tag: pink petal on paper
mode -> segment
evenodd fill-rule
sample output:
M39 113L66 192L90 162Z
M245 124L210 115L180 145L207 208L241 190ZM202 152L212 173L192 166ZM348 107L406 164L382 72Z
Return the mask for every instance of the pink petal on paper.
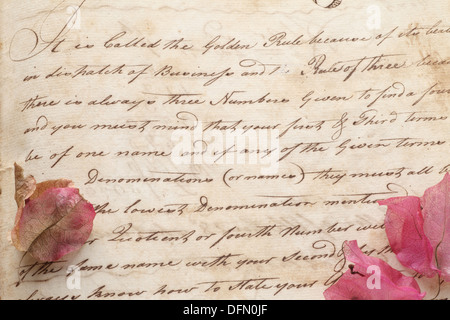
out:
M400 263L409 268L410 268L427 277L434 277L437 273L437 269L434 263L433 248L429 240L424 233L424 224L419 197L407 196L409 197L402 197L392 198L377 202L381 205L385 205L388 207L385 219L385 230L391 247Z
M72 181L64 179L45 181L37 184L33 176L30 175L25 178L23 168L16 163L14 164L15 172L15 198L18 208L16 214L14 226L11 232L11 241L18 250L23 251L27 251L27 248L23 246L19 240L19 222L22 216L24 208L28 202L39 197L47 190L51 188L63 188L72 186Z
M434 186L426 190L421 200L423 209L424 225L424 232L429 239L433 248L437 267L440 270L442 278L446 281L450 281L450 175L448 172L441 182Z
M30 195L29 200L33 200L41 196L43 193L49 189L54 188L72 188L74 183L70 180L64 179L59 179L57 180L50 180L38 183L36 186L34 193Z
M332 286L325 291L324 295L327 300L422 300L426 293L420 293L420 289L414 278L405 276L391 267L385 262L377 258L367 256L362 253L358 246L356 241L351 241L344 244L344 252L346 259L355 264L351 270L347 270L341 278ZM371 286L373 277L378 276L379 282L379 286L375 287Z
M63 256L71 252L79 249L87 240L92 230L95 213L93 206L80 196L78 189L72 188L51 188L42 193L40 197L29 201L24 208L16 230L18 249L23 251L27 251L36 259L42 261L57 261Z

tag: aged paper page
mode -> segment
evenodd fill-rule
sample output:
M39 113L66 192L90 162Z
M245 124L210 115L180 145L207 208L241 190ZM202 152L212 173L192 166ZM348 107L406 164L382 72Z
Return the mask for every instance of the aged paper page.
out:
M166 1L48 0L19 2L10 0L1 2L1 114L0 299L323 299L323 292L349 268L341 250L344 240L356 240L365 253L387 261L407 275L415 275L397 262L389 247L383 225L386 208L378 206L377 200L406 195L422 195L425 189L440 181L445 172L450 172L449 109L450 85L447 74L450 63L448 1L254 1ZM15 161L39 181L62 178L71 179L97 211L92 236L83 248L54 263L40 263L18 251L8 241L17 208L14 199L14 165ZM427 299L450 297L450 285L417 276Z

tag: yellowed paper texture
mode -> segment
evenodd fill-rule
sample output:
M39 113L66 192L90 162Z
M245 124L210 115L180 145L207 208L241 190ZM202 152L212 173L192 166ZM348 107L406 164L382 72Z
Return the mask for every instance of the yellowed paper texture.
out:
M257 1L111 1L101 0L43 1L1 1L1 124L0 295L1 299L323 299L323 292L349 268L341 250L344 240L356 240L365 253L385 260L408 276L415 274L398 263L390 248L384 229L385 208L378 205L377 200L406 195L422 195L425 189L437 183L450 168L449 151L449 7L449 1ZM40 181L62 178L71 179L85 198L94 204L97 214L90 239L83 248L54 263L39 263L18 251L7 241L17 209L14 199L14 161ZM449 284L419 277L418 281L427 298L449 298Z

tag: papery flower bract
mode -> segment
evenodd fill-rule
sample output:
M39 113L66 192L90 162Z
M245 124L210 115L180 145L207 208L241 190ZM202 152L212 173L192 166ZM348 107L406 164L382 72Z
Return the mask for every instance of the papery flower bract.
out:
M424 223L420 203L420 198L411 196L406 197L400 197L379 201L379 205L385 205L388 207L385 218L385 230L392 250L396 255L400 263L410 268L427 277L432 277L437 274L437 269L434 263L433 248L429 240L425 235L423 227Z
M423 208L424 225L423 226L425 235L426 235L432 245L437 268L438 268L441 276L445 281L450 281L450 174L447 172L442 181L436 185L426 190L423 196L420 200Z
M72 187L72 181L63 179L47 181L37 184L33 176L23 177L23 169L15 164L16 192L15 197L18 207L14 227L11 233L11 239L14 246L20 251L26 251L36 259L44 262L56 261L65 255L80 248L86 241L90 235L96 213L92 205L81 196L78 189Z
M405 266L414 270L427 277L432 277L439 273L445 281L450 281L450 174L447 173L439 184L427 189L421 198L412 196L400 197L379 201L379 205L385 205L388 207L385 220L386 233L391 247L400 262Z
M328 300L421 300L426 294L421 292L415 279L404 275L382 260L377 258L364 255L358 246L356 241L344 242L343 250L346 259L354 264L351 269L347 270L338 281L324 292L324 297ZM375 286L372 279L376 280Z

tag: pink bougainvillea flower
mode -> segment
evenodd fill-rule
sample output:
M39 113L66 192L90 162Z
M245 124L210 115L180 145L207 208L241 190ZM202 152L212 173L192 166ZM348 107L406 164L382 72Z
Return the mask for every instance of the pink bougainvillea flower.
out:
M450 281L450 174L447 173L440 183L426 190L422 198L412 196L392 198L378 202L382 205L388 206L385 221L386 233L391 247L400 262L405 266L410 268L427 277L432 277L439 273L445 281Z
M80 248L87 240L92 230L95 213L93 206L80 195L78 189L72 187L72 182L66 179L47 181L37 184L32 176L24 177L22 168L16 165L16 200L18 207L14 227L11 233L11 239L14 245L18 250L27 252L39 261L56 261L65 255Z
M388 264L382 260L377 258L364 255L358 246L356 241L350 241L344 243L343 249L346 260L354 263L342 276L338 281L324 292L324 297L328 300L422 300L426 293L420 293L420 289L414 278L406 276L394 269Z
M440 272L441 277L446 281L450 281L450 175L448 172L441 182L434 186L426 190L423 196L420 200L423 208L424 225L423 226L425 234L429 239L433 249L436 265Z
M400 263L428 277L432 277L436 275L437 269L434 262L433 248L423 229L424 224L420 202L420 198L411 196L407 197L400 197L387 199L379 202L380 205L385 205L388 207L385 219L385 229L391 248L396 255Z

